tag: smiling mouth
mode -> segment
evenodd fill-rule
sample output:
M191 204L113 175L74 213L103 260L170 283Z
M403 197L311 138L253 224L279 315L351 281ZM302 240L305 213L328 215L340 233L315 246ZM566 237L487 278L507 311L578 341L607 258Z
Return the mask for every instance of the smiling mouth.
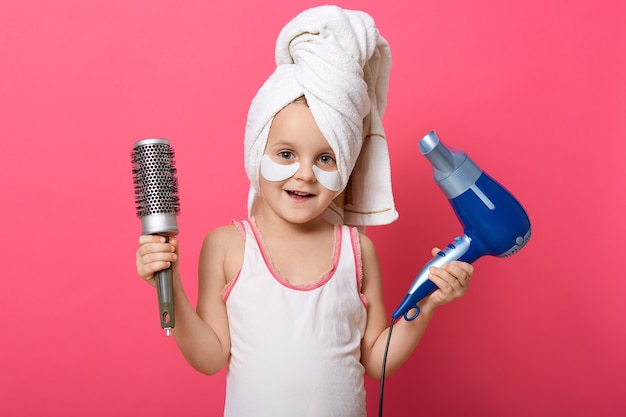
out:
M296 198L309 198L314 196L314 194L308 193L307 192L295 191L288 190L286 191L289 196Z

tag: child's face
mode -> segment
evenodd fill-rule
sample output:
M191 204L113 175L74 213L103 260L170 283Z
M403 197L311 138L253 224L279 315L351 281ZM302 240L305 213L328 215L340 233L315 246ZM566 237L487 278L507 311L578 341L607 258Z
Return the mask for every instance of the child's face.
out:
M334 153L319 129L308 106L300 101L287 106L274 117L265 150L266 160L262 164L259 180L261 194L266 205L282 218L297 223L303 223L319 217L333 200L338 191L339 177Z

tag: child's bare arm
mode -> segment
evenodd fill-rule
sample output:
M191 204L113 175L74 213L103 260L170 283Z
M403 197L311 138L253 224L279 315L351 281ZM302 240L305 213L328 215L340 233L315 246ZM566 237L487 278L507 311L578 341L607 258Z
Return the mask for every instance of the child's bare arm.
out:
M178 270L178 239L173 238L169 244L157 236L142 236L137 254L137 269L140 276L154 286L153 273L172 264L174 283L175 326L172 331L177 344L186 360L197 370L208 375L218 372L226 363L230 352L230 342L225 307L220 295L221 290L225 284L222 260L226 251L216 236L220 233L215 231L206 236L200 257L197 312L193 307L184 290Z
M411 355L425 331L437 307L447 303L463 295L467 289L469 278L473 272L473 267L467 263L455 262L440 269L433 270L431 279L440 289L424 299L419 304L421 311L419 316L415 320L408 322L401 318L395 323L389 349L386 366L386 375L389 375L399 368ZM362 355L361 359L367 374L374 379L381 379L382 365L391 316L387 314L383 301L381 274L375 249L370 239L361 236L362 259L364 276L363 291L368 300L368 321L362 344Z
M229 359L230 353L230 339L226 307L221 295L229 275L234 275L233 259L232 252L243 254L243 241L233 225L218 228L209 233L204 240L200 255L198 267L198 300L195 312L189 311L190 320L185 322L184 326L177 325L174 333L179 347L186 359L194 368L203 373L211 375L222 369Z

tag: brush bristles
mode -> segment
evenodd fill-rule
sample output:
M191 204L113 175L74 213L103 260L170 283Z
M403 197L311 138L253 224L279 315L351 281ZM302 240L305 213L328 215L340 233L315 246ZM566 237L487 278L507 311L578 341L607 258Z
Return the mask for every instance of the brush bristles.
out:
M178 182L176 176L176 169L174 165L174 151L167 143L151 143L143 145L136 146L131 153L131 157L137 218L157 214L171 214L178 215L180 211L178 192Z

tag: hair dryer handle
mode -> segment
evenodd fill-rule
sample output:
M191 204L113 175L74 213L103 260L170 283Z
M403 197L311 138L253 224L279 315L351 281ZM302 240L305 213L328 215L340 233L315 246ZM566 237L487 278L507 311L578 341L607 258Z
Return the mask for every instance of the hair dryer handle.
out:
M480 245L466 234L462 237L456 237L453 242L449 243L446 248L438 252L422 269L413 282L407 294L401 304L392 315L393 319L397 319L404 315L405 320L410 321L414 320L419 314L418 302L436 290L437 286L428 279L430 268L435 267L439 268L446 264L456 260L464 262L471 263L484 254L480 249Z

